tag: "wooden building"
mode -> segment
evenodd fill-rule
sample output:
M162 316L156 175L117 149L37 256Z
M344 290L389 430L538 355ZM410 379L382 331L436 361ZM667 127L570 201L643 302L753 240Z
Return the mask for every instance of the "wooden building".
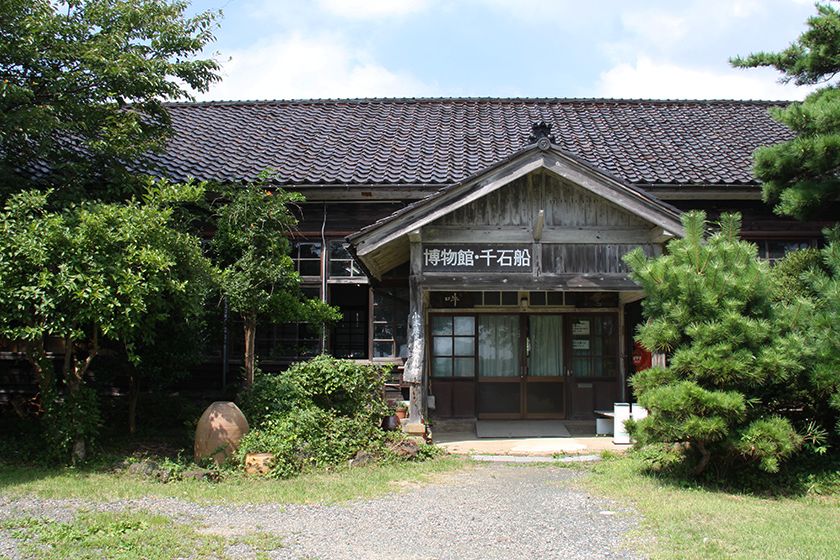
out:
M323 350L342 357L395 364L412 403L413 422L427 415L445 418L591 418L594 410L627 398L632 333L641 316L639 287L631 280L621 256L638 246L650 255L660 254L669 239L683 235L680 212L700 207L713 217L726 209L744 213L744 236L758 243L761 256L773 259L792 249L819 244L824 221L805 223L776 217L761 200L760 186L750 173L753 149L791 138L792 133L769 117L770 102L525 99L361 99L357 100L177 104L170 107L176 134L152 171L180 181L189 177L231 182L253 179L266 167L277 170L279 186L305 194L293 255L307 292L340 307L345 317L323 338L303 324L265 326L258 331L257 351L265 367L277 367ZM827 209L825 219L837 219L836 207ZM234 364L238 355L234 347L226 354Z

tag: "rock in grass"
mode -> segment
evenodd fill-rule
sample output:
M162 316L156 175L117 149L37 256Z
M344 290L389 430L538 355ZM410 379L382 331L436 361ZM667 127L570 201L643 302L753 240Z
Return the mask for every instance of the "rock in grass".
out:
M420 444L415 438L407 438L403 440L389 443L387 447L394 454L403 459L409 460L415 458L419 452Z
M239 408L232 402L217 401L210 405L204 412L199 420L196 428L194 452L196 462L211 456L216 464L220 465L235 452L242 438L249 430L248 422Z
M375 462L375 457L367 451L361 450L356 453L356 455L349 462L349 467L360 467L369 465Z

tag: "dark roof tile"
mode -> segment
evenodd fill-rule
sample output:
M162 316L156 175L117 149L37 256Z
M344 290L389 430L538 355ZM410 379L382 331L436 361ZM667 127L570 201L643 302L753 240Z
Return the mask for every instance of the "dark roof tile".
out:
M267 166L278 170L280 182L292 184L449 184L458 182L522 149L534 122L541 120L551 123L559 146L594 166L632 183L705 184L753 184L751 153L758 147L790 139L792 132L769 117L768 109L783 102L739 101L679 101L571 99L464 99L379 99L196 103L169 105L175 133L165 152L152 157L160 173L181 181L189 176L212 180L253 179Z

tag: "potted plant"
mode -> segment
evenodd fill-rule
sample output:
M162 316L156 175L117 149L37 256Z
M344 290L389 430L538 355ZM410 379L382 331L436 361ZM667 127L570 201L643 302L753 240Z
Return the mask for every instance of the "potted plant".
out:
M401 420L407 418L408 414L408 403L405 401L397 401L395 408L395 415Z

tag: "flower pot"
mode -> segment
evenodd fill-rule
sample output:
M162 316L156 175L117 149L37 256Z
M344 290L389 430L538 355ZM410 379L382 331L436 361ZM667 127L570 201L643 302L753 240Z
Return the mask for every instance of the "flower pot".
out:
M400 419L395 415L391 415L383 417L381 425L382 429L386 431L394 431L400 428Z

